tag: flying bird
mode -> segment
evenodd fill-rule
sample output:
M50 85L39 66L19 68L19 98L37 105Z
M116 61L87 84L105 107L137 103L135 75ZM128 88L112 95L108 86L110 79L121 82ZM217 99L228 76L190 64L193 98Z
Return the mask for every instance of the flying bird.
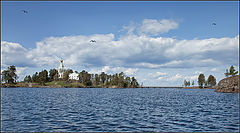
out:
M92 42L96 43L96 40L90 40L90 42Z
M216 23L212 23L212 25L216 25Z
M26 10L22 10L23 13L26 14L29 12Z

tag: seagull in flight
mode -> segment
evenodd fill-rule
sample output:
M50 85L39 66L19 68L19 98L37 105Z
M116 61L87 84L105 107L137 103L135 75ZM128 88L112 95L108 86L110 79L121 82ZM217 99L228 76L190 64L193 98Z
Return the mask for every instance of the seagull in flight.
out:
M26 14L29 12L26 10L22 10L23 13Z
M90 40L90 42L92 42L96 43L96 40Z

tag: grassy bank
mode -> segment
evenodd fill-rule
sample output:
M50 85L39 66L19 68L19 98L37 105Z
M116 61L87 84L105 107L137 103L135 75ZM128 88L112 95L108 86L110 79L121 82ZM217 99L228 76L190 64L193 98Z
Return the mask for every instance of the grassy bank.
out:
M91 86L87 86L81 83L77 82L73 82L59 81L52 81L41 85L42 84L36 83L27 83L19 82L15 84L9 84L5 83L1 84L1 87L6 88L25 87L28 88L123 88L118 86L105 85Z

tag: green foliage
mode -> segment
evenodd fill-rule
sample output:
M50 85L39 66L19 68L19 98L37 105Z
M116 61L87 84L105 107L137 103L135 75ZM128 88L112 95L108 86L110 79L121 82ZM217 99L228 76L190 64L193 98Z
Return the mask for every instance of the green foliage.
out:
M124 86L127 86L123 83L125 83L124 80L124 74L125 73L121 72L120 71L119 76L118 86L124 88Z
M74 72L73 71L72 69L68 69L64 71L63 76L63 81L69 81L69 75Z
M192 81L192 86L194 86L194 81Z
M2 77L2 82L9 83L10 79L9 72L9 70L6 70L2 71L2 75L1 73Z
M37 83L39 82L39 79L38 72L34 73L36 74L33 74L32 78L32 82Z
M100 79L98 74L95 74L95 77L93 82L94 84L94 86L98 86L100 82Z
M232 64L229 70L229 74L232 76L236 75L238 72L238 70L237 72L233 66ZM236 71L236 72L235 73L235 71Z
M131 78L130 77L126 77L124 87L130 87L131 85Z
M134 77L132 77L131 86L133 88L135 88L139 86L138 82L137 81Z
M63 81L68 81L69 79L69 73L70 75L69 71L64 71L63 76Z
M239 71L236 71L233 65L231 65L228 73L228 69L226 69L226 73L223 74L227 77L229 76L233 76L239 73L237 72Z
M53 81L58 79L58 71L55 69L50 69L49 74L49 81Z
M43 85L47 82L48 82L49 78L48 80L48 71L46 70L44 70L40 72L39 75L39 82L42 86Z
M8 67L8 69L3 71L2 74L2 79L5 83L14 84L15 84L18 77L16 73L16 67L12 65L13 66Z
M227 77L229 76L229 74L228 69L226 69L226 73L223 74Z
M91 75L92 74L90 74L84 70L83 71L79 73L78 78L79 76L79 82L82 83L87 86L92 86Z
M208 79L207 80L207 86L215 86L216 84L216 79L213 75L209 75Z
M84 84L86 86L92 86L92 85L96 87L101 86L101 87L116 86L122 88L131 87L135 88L139 86L139 85L136 79L133 76L132 78L128 77L125 78L124 73L122 72L118 74L119 73L113 74L115 75L111 75L105 74L103 71L100 75L96 74L95 75L91 74L90 74L84 70L83 71L79 73L79 82Z
M190 86L190 81L184 80L184 85L185 87Z
M200 88L203 88L203 84L205 83L205 78L204 74L200 74L198 78L198 83Z
M185 78L184 80L184 86L186 87L187 86L187 82Z
M104 74L106 73L102 72L99 76L99 74L91 74L83 70L79 73L78 78L79 78L78 82L73 80L70 80L69 78L69 74L74 72L70 69L64 71L62 80L57 80L58 78L58 71L55 69L51 69L49 72L49 76L48 78L48 73L45 69L41 72L37 72L31 76L30 75L25 77L24 81L27 82L39 83L42 85L60 86L63 87L113 87L113 86L121 88L131 87L134 88L139 87L139 85L135 77L126 77L123 72L117 73L113 75ZM31 82L30 80L31 77Z
M106 75L103 71L100 75L100 79L102 84L104 84L106 80Z

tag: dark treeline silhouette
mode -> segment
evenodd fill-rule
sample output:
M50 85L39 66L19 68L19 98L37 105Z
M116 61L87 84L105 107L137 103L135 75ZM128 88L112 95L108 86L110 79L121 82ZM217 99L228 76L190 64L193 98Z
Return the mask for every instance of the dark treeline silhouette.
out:
M81 87L110 87L129 88L135 88L139 86L139 85L135 77L131 77L127 76L122 72L118 73L112 75L106 74L103 72L100 74L91 74L84 70L81 71L83 72L78 73L78 80L74 80L69 78L69 75L74 72L71 69L65 70L63 74L63 78L59 78L59 75L57 70L55 69L50 69L49 73L47 70L43 70L40 72L39 73L37 72L31 76L29 75L28 75L24 78L24 82L31 83L38 83L42 85L46 85L46 83L56 81L62 81L66 84L73 83L79 83L84 86Z

